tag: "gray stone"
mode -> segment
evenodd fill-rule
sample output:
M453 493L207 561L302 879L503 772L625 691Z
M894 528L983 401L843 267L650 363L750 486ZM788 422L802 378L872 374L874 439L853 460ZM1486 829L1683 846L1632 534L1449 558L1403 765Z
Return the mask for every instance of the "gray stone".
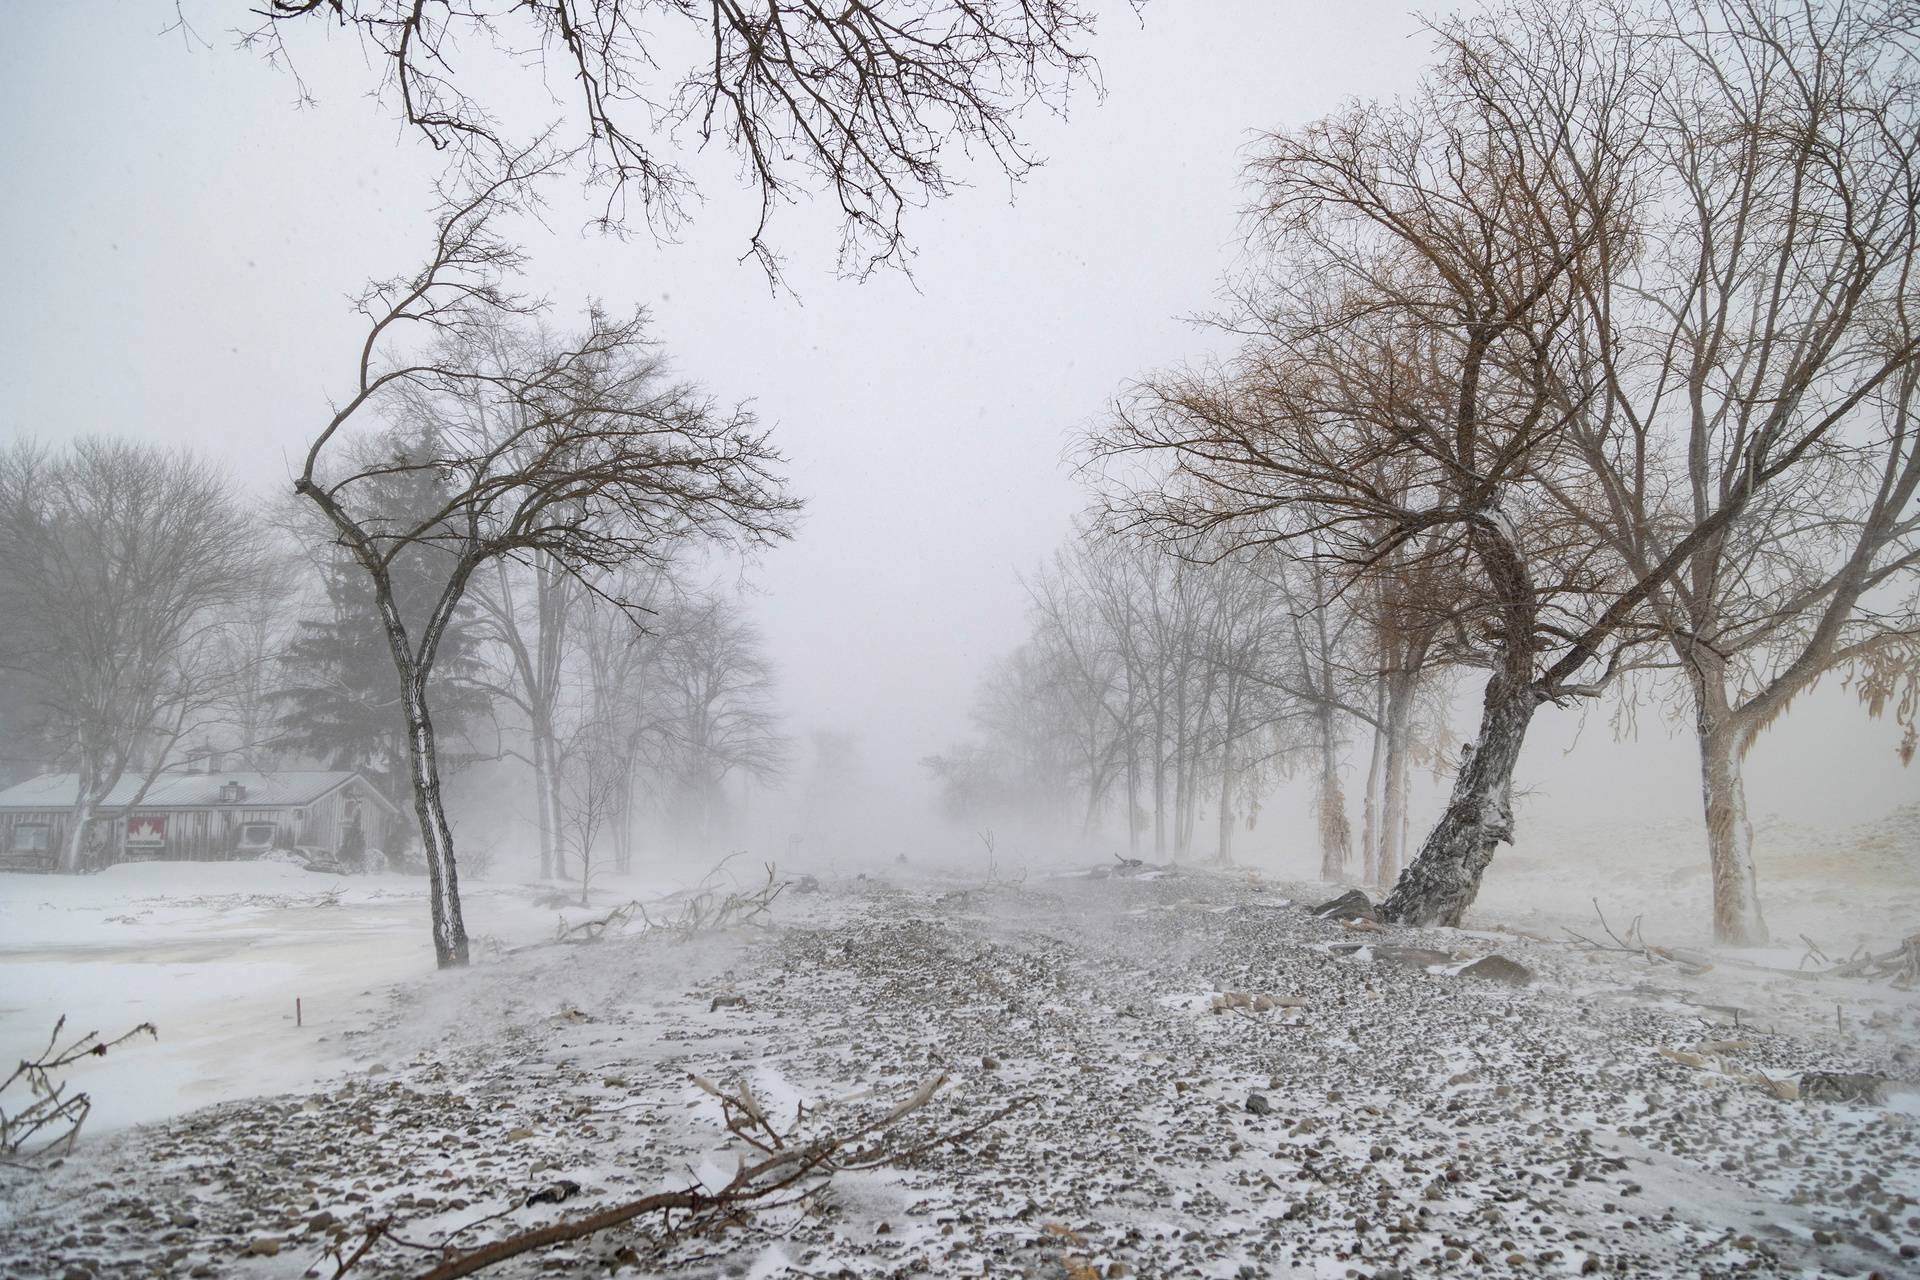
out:
M1459 976L1501 983L1516 987L1528 985L1533 979L1533 972L1523 965L1498 955L1489 955L1473 962L1459 971Z
M1340 920L1362 919L1377 922L1378 916L1375 908L1364 892L1354 889L1312 909L1311 915L1321 919Z

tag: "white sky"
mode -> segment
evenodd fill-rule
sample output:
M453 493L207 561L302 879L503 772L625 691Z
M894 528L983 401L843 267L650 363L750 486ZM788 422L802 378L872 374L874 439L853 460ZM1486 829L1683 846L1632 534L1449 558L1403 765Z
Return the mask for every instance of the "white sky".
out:
M916 279L834 280L832 231L822 216L787 210L775 230L800 298L775 297L742 252L753 214L718 164L698 224L673 245L586 236L564 194L536 251L538 287L568 311L593 294L616 306L647 301L679 366L725 398L752 397L791 458L794 486L811 504L799 539L756 568L757 600L795 726L857 729L876 773L903 790L918 787L914 760L962 734L972 682L990 657L1020 639L1022 599L1015 577L1055 545L1084 496L1060 462L1068 439L1128 376L1201 349L1207 339L1180 318L1207 307L1236 242L1239 156L1253 129L1301 123L1352 97L1392 93L1411 78L1426 49L1402 4L1165 0L1138 21L1117 5L1097 43L1109 96L1082 96L1067 124L1039 118L1027 132L1049 162L1014 194L985 166L971 189L912 220ZM349 370L358 330L345 300L366 278L415 265L436 157L363 98L372 75L348 42L295 45L317 106L297 110L291 77L231 45L244 5L200 0L186 10L210 48L162 32L171 4L46 5L0 46L1 245L1 432L118 433L195 445L254 487L278 486ZM1754 809L1822 823L1877 812L1920 793L1920 776L1897 768L1892 735L1829 688L1772 731L1753 757ZM1520 772L1558 817L1683 816L1698 806L1691 743L1653 722L1633 745L1614 746L1600 713L1571 757L1571 716L1545 717Z

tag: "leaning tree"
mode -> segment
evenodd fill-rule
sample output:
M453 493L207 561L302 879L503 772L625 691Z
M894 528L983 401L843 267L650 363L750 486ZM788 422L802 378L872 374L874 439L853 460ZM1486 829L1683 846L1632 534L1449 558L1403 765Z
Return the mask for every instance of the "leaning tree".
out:
M1782 220L1830 180L1811 177L1784 201L1761 201L1741 233L1786 243L1760 287L1763 310L1796 325L1774 366L1750 367L1739 343L1698 353L1699 378L1751 377L1757 390L1738 404L1739 446L1694 503L1660 502L1657 532L1628 555L1589 526L1613 498L1608 460L1641 454L1629 477L1656 491L1689 461L1670 446L1677 410L1635 419L1623 405L1647 392L1645 343L1618 375L1608 366L1623 308L1671 269L1664 257L1703 213L1675 207L1652 103L1687 32L1671 10L1584 13L1528 2L1440 28L1444 58L1409 103L1363 105L1265 142L1254 167L1269 272L1235 324L1253 338L1227 367L1156 379L1127 401L1095 444L1105 458L1158 455L1174 469L1120 499L1121 513L1174 534L1232 524L1293 545L1317 541L1349 572L1365 577L1396 557L1449 566L1464 595L1453 622L1463 656L1488 668L1480 727L1460 763L1446 810L1384 906L1399 920L1459 924L1498 845L1512 839L1512 777L1529 725L1540 706L1596 695L1662 637L1657 598L1775 485L1791 483L1917 356L1903 318L1904 271L1879 268L1873 210L1841 195L1804 224ZM1836 150L1847 122L1831 113L1783 141L1764 126L1712 135L1727 182L1772 180L1765 164L1777 149ZM1708 99L1731 92L1729 78L1700 75L1689 86ZM1776 23L1769 37L1795 39L1791 24Z
M443 639L478 572L502 560L539 560L596 592L621 565L665 558L676 538L701 535L760 545L788 536L796 507L775 471L780 460L750 412L722 408L690 386L669 380L641 310L620 318L594 308L581 331L563 336L536 326L536 310L508 288L522 258L498 227L531 199L530 184L553 168L553 160L523 153L494 178L446 198L438 214L432 251L419 271L372 285L359 301L368 323L349 392L313 439L293 488L322 513L340 545L367 577L400 685L413 796L429 872L435 953L442 967L467 961L452 839L442 802L428 682ZM415 436L424 446L380 459L342 447L358 424L384 417L433 425ZM394 597L393 566L416 548L439 562L438 589L422 614L410 619ZM396 474L432 475L442 496L434 503L404 513L366 501ZM524 341L501 341L502 328L526 329Z
M1579 273L1598 269L1603 250L1626 239L1624 166L1635 154L1632 117L1608 96L1636 73L1630 49L1590 66L1583 23L1560 28L1521 8L1506 32L1491 19L1442 28L1443 61L1406 104L1359 104L1298 130L1267 137L1253 163L1265 273L1243 295L1234 328L1253 335L1226 365L1159 375L1124 397L1091 446L1110 468L1142 460L1146 476L1119 471L1115 518L1170 537L1226 531L1324 561L1339 574L1358 578L1396 561L1450 570L1467 589L1456 623L1487 676L1479 735L1460 765L1448 809L1389 903L1406 918L1458 922L1496 845L1511 837L1511 775L1530 720L1542 702L1574 696L1591 683L1590 661L1640 601L1568 542L1530 478L1563 454L1567 415L1553 394L1553 365Z

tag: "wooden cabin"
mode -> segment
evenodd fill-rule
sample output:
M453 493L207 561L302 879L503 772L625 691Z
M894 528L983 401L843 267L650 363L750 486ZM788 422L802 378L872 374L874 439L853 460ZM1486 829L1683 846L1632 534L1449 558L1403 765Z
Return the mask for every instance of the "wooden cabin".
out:
M220 860L255 857L274 848L305 846L339 852L357 818L366 847L382 847L399 812L362 774L344 771L275 771L160 774L136 804L141 779L123 778L100 806L90 834L91 865L140 860ZM0 869L47 870L57 865L77 797L77 774L45 774L0 792Z

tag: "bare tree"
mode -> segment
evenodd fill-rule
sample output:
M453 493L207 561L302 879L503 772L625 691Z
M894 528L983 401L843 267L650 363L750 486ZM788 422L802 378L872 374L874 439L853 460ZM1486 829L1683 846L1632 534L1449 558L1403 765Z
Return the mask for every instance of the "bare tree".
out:
M1719 0L1676 8L1647 101L1655 124L1643 183L1642 251L1580 281L1583 345L1566 393L1590 406L1574 418L1574 436L1597 483L1565 493L1567 506L1640 575L1721 509L1739 512L1696 543L1682 571L1661 579L1650 598L1688 690L1700 751L1717 938L1739 944L1765 942L1741 766L1758 733L1825 672L1906 649L1920 632L1914 570L1920 563L1920 451L1913 412L1920 381L1911 277L1920 255L1919 61L1900 9L1845 0L1815 7L1775 0ZM1755 492L1756 459L1790 461L1790 470Z
M1574 11L1523 3L1439 28L1443 61L1408 106L1363 106L1269 142L1255 166L1269 275L1240 300L1248 346L1230 367L1162 378L1125 403L1095 449L1111 461L1148 454L1171 459L1174 483L1115 502L1124 517L1175 534L1235 521L1277 542L1322 541L1347 571L1364 575L1395 559L1445 564L1467 590L1452 622L1461 658L1489 667L1480 731L1460 762L1447 810L1385 904L1389 915L1416 922L1458 924L1497 845L1512 838L1512 772L1533 713L1544 703L1591 697L1639 663L1662 632L1659 598L1775 485L1792 483L1916 358L1903 300L1912 207L1846 184L1845 139L1857 131L1910 140L1911 127L1885 129L1826 110L1798 130L1702 130L1717 150L1713 192L1744 182L1772 189L1775 161L1799 154L1804 176L1751 207L1736 239L1756 236L1772 265L1706 286L1753 293L1734 310L1788 330L1772 352L1713 341L1689 366L1742 423L1718 482L1696 485L1693 502L1656 502L1658 518L1621 545L1589 527L1628 482L1659 498L1674 459L1661 449L1660 378L1647 376L1648 347L1676 343L1671 313L1644 324L1666 281L1687 282L1698 259L1674 252L1691 238L1719 240L1712 208L1664 197L1674 186L1655 105L1689 36L1676 12ZM1737 114L1738 80L1704 71L1685 80L1704 121L1717 103ZM1889 143L1860 177L1910 190L1902 143ZM1767 42L1802 39L1780 14L1758 20Z
M640 798L637 792L643 773L658 775L671 740L672 725L663 672L668 604L685 596L671 564L653 563L629 566L619 572L610 590L584 598L578 622L579 646L584 663L589 714L616 760L619 783L610 819L616 864L622 872L630 871ZM627 602L626 607L610 607L604 595Z
M140 777L135 804L189 736L221 717L231 693L240 609L263 588L257 542L226 478L190 454L110 439L86 438L55 454L25 441L0 451L0 660L21 671L51 753L76 768L78 783L59 861L62 870L79 870L101 805L125 776Z
M508 151L501 129L505 98L490 98L467 60L474 49L495 48L545 94L553 83L572 85L571 109L594 175L608 186L605 221L625 224L628 196L637 196L645 219L666 232L677 226L696 191L678 153L686 136L703 148L716 140L736 155L761 201L750 249L772 274L777 264L765 236L774 209L805 188L825 188L840 206L844 231L842 265L862 270L903 255L903 213L953 188L949 150L985 151L1016 179L1036 163L1014 133L1017 116L1034 105L1063 110L1071 84L1092 70L1083 46L1093 26L1082 6L1062 0L895 0L837 5L821 0L723 0L703 7L641 0L485 0L268 0L242 41L286 62L288 31L330 22L357 33L380 72L379 94L437 147Z
M732 601L718 594L693 595L665 610L660 625L662 640L658 669L666 736L661 768L663 784L672 789L667 804L685 834L711 846L720 833L727 811L726 784L733 776L769 783L783 774L789 748L772 701L774 677L757 630Z
M369 322L348 394L313 438L294 491L317 507L370 580L402 690L415 808L428 861L435 949L442 966L462 964L467 958L452 839L442 804L428 686L439 640L477 573L499 560L541 557L585 584L623 564L662 557L671 537L706 535L762 544L786 537L794 507L773 470L780 460L748 412L723 410L691 388L666 380L661 359L646 337L644 312L617 319L595 309L578 335L500 342L496 332L533 312L507 288L522 259L498 231L498 222L527 205L530 182L553 167L551 161L527 153L469 191L448 195L439 210L431 254L418 272L372 285L359 304ZM386 411L434 424L422 448L372 465L334 465L339 442L355 423ZM388 571L396 555L416 545L435 549L445 565L441 588L423 622L411 627L394 603ZM359 505L362 486L395 472L427 472L442 480L448 494L438 508L395 519ZM409 329L433 338L423 349L401 345Z
M614 725L600 720L590 720L579 728L558 766L560 782L556 798L560 803L558 824L562 838L572 845L579 872L581 906L589 906L589 892L596 864L595 857L601 836L622 817L627 772Z
M1458 922L1496 845L1512 836L1511 775L1528 724L1541 702L1580 696L1620 660L1619 635L1652 583L1619 583L1547 521L1528 479L1562 452L1566 421L1549 376L1578 272L1597 269L1601 248L1625 236L1623 163L1634 154L1632 119L1616 98L1638 73L1630 45L1590 52L1586 22L1550 23L1544 10L1523 9L1443 30L1444 63L1407 106L1359 106L1293 134L1271 136L1255 166L1270 273L1245 299L1241 327L1257 334L1232 367L1160 378L1123 403L1093 448L1112 464L1141 455L1170 459L1174 482L1115 497L1119 518L1179 536L1234 525L1246 540L1278 542L1362 574L1394 556L1456 564L1472 573L1476 649L1490 670L1478 740L1462 761L1448 809L1388 905L1405 919Z
M516 707L525 716L535 790L541 878L566 875L561 825L562 728L560 718L569 649L574 637L576 611L587 594L581 582L543 553L530 556L523 565L501 557L493 562L493 575L473 593L499 659L499 679L487 687L498 698Z
M1090 523L1025 583L1033 606L1025 642L994 664L980 683L973 717L983 740L924 761L945 786L950 815L966 822L1014 820L1041 831L1066 825L1066 799L1077 791L1084 797L1073 819L1083 840L1092 836L1104 811L1120 800L1132 851L1140 851L1145 824L1152 822L1155 854L1178 856L1195 850L1203 803L1216 800L1215 857L1229 860L1235 822L1251 815L1262 777L1279 751L1261 736L1288 715L1296 700L1278 668L1289 651L1279 638L1286 624L1285 598L1247 557L1227 555L1212 563L1183 559L1157 547L1105 537Z

